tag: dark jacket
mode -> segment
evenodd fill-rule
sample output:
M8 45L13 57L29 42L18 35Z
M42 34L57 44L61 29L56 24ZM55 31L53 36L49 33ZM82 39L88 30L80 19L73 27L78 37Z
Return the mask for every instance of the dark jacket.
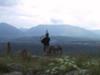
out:
M44 44L42 45L49 46L50 38L48 37L46 37L44 38L40 41Z

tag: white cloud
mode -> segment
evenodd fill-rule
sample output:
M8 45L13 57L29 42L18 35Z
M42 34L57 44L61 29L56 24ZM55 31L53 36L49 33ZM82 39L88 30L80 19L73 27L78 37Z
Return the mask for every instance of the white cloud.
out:
M52 23L52 20L59 21L61 21L57 23L61 23L74 25L82 27L89 29L94 28L100 28L100 18L99 20L100 15L100 11L99 6L100 8L99 0L20 0L18 5L17 3L17 5L10 8L7 8L6 6L5 10L2 10L2 13L0 13L2 17L1 19L8 22L12 23L16 25L20 25L20 27L23 27L24 24L25 27L29 27L32 26L33 24L37 25L35 24L46 23ZM7 17L10 17L11 16L10 20L9 18L8 20ZM5 19L3 16L5 16L6 15ZM11 20L15 19L14 21ZM9 16L9 14L10 12L10 16ZM18 23L20 24L15 24ZM16 19L15 18L16 16ZM29 23L29 26L28 25Z

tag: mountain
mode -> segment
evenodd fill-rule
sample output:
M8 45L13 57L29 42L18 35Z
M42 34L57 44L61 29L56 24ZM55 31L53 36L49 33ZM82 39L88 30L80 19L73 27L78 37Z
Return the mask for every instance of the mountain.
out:
M35 27L34 27L27 31L29 33L26 33L30 36L43 36L41 35L45 34L46 30L48 30L51 36L63 36L74 37L87 38L96 38L93 36L97 36L97 35L90 31L79 27L68 25L39 25Z
M23 32L27 32L28 28L21 28L19 29Z
M0 40L6 39L5 40L9 39L16 38L22 35L22 32L18 29L17 28L12 26L12 25L5 23L0 23Z
M12 26L12 25L5 23L0 23L0 42L1 40L18 39L16 38L22 39L20 38L25 39L23 38L27 39L31 37L38 36L40 37L44 35L47 29L49 32L51 37L52 36L62 36L66 37L79 38L84 39L82 38L89 39L87 38L91 39L89 38L93 39L97 39L100 38L95 36L99 36L93 32L79 27L68 25L42 25L44 24L40 25L39 25L35 27L33 27L29 29L17 29L17 28Z
M100 30L92 30L92 32L98 35L99 37L100 35Z

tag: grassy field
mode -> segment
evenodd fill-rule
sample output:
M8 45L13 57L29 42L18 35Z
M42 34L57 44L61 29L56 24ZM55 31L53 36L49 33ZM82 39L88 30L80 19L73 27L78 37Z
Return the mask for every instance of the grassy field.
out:
M76 73L77 71L77 74L76 75L100 75L100 58L98 57L82 56L65 56L57 57L51 56L53 57L49 56L23 56L17 55L11 56L7 55L9 56L5 55L7 56L1 56L0 59L0 75L6 73L8 73L14 71L18 71L22 72L23 75L28 75L26 74L30 72L34 75L72 75L70 74L71 72ZM72 74L74 75L76 74Z

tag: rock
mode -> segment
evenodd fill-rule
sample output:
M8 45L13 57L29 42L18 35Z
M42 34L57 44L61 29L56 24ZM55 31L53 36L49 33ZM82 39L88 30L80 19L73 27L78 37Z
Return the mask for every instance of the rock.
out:
M19 72L15 71L17 72L6 73L8 74L2 74L5 75L24 75L20 72Z
M88 70L84 69L82 70L80 70L79 74L84 75L88 75Z
M11 71L16 71L21 72L23 68L24 67L20 64L10 64L8 65Z
M79 71L77 70L71 71L66 74L67 75L89 75L88 72L88 70L83 69Z
M66 74L67 75L79 75L79 72L75 70L76 71L71 71Z

